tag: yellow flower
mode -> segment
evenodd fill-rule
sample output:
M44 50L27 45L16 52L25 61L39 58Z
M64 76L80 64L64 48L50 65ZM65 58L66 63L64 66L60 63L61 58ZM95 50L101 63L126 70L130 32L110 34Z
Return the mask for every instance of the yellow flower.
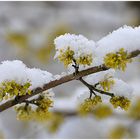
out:
M35 116L34 117L36 121L46 121L49 117L50 115L49 108L53 106L53 101L48 97L46 97L42 95L42 96L39 97L35 103L39 106L37 108L35 111Z
M92 54L88 55L87 55L79 57L76 61L76 63L80 65L85 65L83 66L87 65L88 65L88 66L92 64Z
M4 100L6 100L13 97L18 95L19 96L25 95L28 94L30 95L31 94L31 90L28 88L32 85L28 82L24 83L26 84L21 85L17 83L13 80L11 81L6 81L1 83L0 88L0 100L6 99Z
M109 91L111 87L111 86L115 84L115 81L112 79L106 79L106 80L99 82L104 91Z
M15 109L17 113L17 120L26 121L31 120L34 112L32 110L31 106L27 105L23 106L15 107Z
M64 116L58 113L51 113L49 119L47 121L47 127L49 131L49 132L54 133L58 130L60 126L64 121Z
M34 111L34 115L33 120L37 121L38 122L43 122L47 120L50 116L50 112L46 109L43 109L39 107Z
M91 98L85 99L85 101L79 106L78 110L79 114L84 116L92 112L94 108L97 104L102 102L101 97L102 96L96 96L94 97L90 99Z
M121 70L124 71L125 71L127 63L129 63L133 61L130 59L128 59L129 54L125 51L124 50L122 47L117 53L109 53L105 56L104 61L105 65L108 67Z
M66 51L60 50L60 55L58 57L59 60L65 64L63 65L67 67L70 63L71 65L73 60L74 51L70 50L70 47L68 47Z
M64 51L63 49L59 50L59 54L60 53L58 57L59 60L64 63L64 66L67 67L68 65L73 63L73 60L74 58L77 64L82 65L88 65L88 66L92 64L92 54L85 55L81 56L80 57L75 59L74 57L74 51L69 48L71 47L66 47L68 48Z
M135 118L136 119L140 119L140 99L137 99L135 103L133 103L135 104L131 106L128 113L129 117Z
M46 121L50 116L49 108L52 107L53 103L53 102L49 97L45 97L42 95L43 96L39 96L39 98L35 101L34 102L35 105L37 105L37 108L36 109L32 109L32 107L28 105L23 105L19 107L15 107L15 109L17 113L17 119L20 120L25 120L27 121L32 120L40 122Z
M120 107L125 110L128 110L130 106L131 103L129 99L122 96L114 96L110 98L110 102L113 106L115 108Z
M129 133L131 132L128 132L127 128L121 125L117 125L114 129L112 129L109 135L109 139L117 139L126 138L124 137L128 134L131 135Z
M42 94L36 101L35 103L41 108L47 110L49 110L47 109L53 106L53 101L48 97L44 97Z
M109 117L111 114L112 116L113 111L112 110L108 105L104 104L101 104L97 106L94 110L93 114L96 118L101 119L103 119Z

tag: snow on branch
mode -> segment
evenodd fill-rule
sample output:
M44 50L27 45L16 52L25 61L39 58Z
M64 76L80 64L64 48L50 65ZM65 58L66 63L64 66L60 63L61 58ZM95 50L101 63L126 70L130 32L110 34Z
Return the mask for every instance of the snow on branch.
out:
M52 76L52 74L46 71L43 71L39 69L33 68L27 68L25 64L22 61L16 60L12 61L3 61L0 65L0 83L7 81L12 81L12 80L19 84L23 85L24 84L27 82L31 83L30 89L32 90L33 89L38 87L42 87L45 84L49 82L53 79Z
M90 93L89 99L84 101L87 104L83 104L83 108L91 107L93 102L96 104L101 101L101 97L97 93L111 96L110 101L115 108L120 107L125 110L127 110L130 102L122 93L127 91L128 95L132 93L132 89L125 83L122 80L114 78L114 73L116 69L123 70L123 72L126 68L128 63L132 62L132 59L140 54L140 27L133 28L128 26L125 26L113 32L97 42L92 41L88 39L81 35L67 34L57 37L54 41L56 48L56 53L55 58L64 63L65 67L73 69L73 73L69 74L65 76L54 76L49 72L38 69L32 68L34 69L27 68L22 62L17 60L13 61L4 61L0 66L0 82L1 84L0 89L1 93L0 94L1 100L15 97L15 99L10 100L0 105L0 112L5 110L17 104L22 103L26 103L24 112L20 110L23 107L16 109L19 110L27 117L25 111L31 110L29 105L30 103L38 106L37 110L34 113L42 111L42 106L43 106L46 112L48 112L48 107L52 107L52 101L47 98L42 97L44 96L38 98L39 101L31 100L32 101L26 100L29 98L64 83L74 80L79 80L89 89ZM43 102L49 101L48 106L42 105L41 100ZM117 90L121 83L122 90ZM116 97L114 93L118 93ZM88 76L84 78L84 76Z

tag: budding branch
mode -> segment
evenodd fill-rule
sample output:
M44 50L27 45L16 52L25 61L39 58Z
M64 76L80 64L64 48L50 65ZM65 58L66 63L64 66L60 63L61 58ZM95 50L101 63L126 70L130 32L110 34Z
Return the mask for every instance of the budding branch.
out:
M103 71L110 69L111 68L106 67L103 63L103 65L92 67L85 70L80 71L77 73L70 74L66 76L62 77L58 80L55 80L50 82L46 84L41 88L39 87L33 90L32 91L31 95L29 95L19 96L19 97L8 101L0 105L0 112L1 112L15 105L23 102L27 99L40 93L47 90L55 87L68 82L71 81L76 80L82 77L95 73ZM128 58L128 59L133 58L139 55L140 54L140 50L136 50L136 51L131 52Z

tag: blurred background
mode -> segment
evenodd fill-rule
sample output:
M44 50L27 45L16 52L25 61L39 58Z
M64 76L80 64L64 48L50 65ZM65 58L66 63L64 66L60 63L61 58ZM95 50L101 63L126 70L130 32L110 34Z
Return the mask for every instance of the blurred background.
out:
M0 2L0 61L17 59L21 60L29 67L34 67L49 71L54 74L59 74L62 72L66 71L62 64L53 59L55 52L53 41L56 36L66 33L82 34L88 38L97 41L111 32L124 25L136 26L140 25L140 2L93 2L78 2L74 1L72 2L56 1L48 2L42 1L44 2ZM0 137L3 138L109 138L109 134L110 130L120 123L129 127L130 120L110 117L110 118L103 120L97 120L91 117L81 118L77 116L68 117L55 133L49 133L47 129L43 125L32 122L21 122L16 120L16 115L12 108L0 113ZM82 86L78 81L74 81L67 84L57 87L54 89L56 101L56 107L60 108L73 109L75 105L72 100L74 95L78 92L82 92ZM124 73L118 71L117 76L121 78L135 88L134 93L138 98L140 91L140 60L129 65L127 71ZM138 134L140 128L140 124L139 122L134 125L133 129L135 133L132 138L140 138L140 134ZM129 136L125 135L126 139Z

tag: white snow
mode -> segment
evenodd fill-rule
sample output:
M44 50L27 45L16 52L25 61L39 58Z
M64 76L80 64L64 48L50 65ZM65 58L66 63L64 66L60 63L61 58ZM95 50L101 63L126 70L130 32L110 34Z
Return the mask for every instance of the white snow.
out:
M57 74L53 76L54 81L55 80L58 80L65 76L69 74L70 73L64 72L60 73L62 74Z
M67 33L69 34L62 35L56 38L54 41L55 46L56 50L56 54L54 58L57 58L59 56L60 52L60 50L64 50L63 51L67 50L68 47L72 50L74 51L74 57L75 59L79 58L79 57L84 55L88 55L92 54L94 56L95 45L94 41L91 41L84 37L85 36L72 34Z
M115 31L114 31L96 43L93 42L95 41L89 41L88 39L81 35L68 34L62 35L56 38L54 41L56 48L56 53L55 58L59 55L61 49L65 50L69 47L71 48L70 49L74 51L74 57L76 58L83 55L88 54L93 54L94 60L96 64L98 62L96 61L102 62L103 58L107 53L111 52L115 52L119 50L121 48L123 48L129 52L139 49L140 49L140 39L139 41L140 33L140 27L137 27L133 28L128 26L124 26ZM8 81L15 80L18 84L23 84L28 81L32 84L30 88L33 89L37 87L41 87L45 84L51 81L51 80L58 79L67 74L68 73L63 73L59 75L54 76L50 73L49 72L34 68L31 69L26 67L26 65L22 62L18 60L13 60L15 61L5 61L0 64L0 83L4 81ZM99 82L110 77L113 77L115 72L114 70L110 69L110 70L93 74L86 77L85 80L91 84L94 84ZM132 91L128 85L120 80L116 80L116 83L112 90L115 92L117 91L117 94L122 95L122 93L128 94ZM129 89L128 91L125 89ZM121 86L121 88L118 87ZM116 89L118 88L119 90Z
M121 48L123 48L129 52L139 49L140 49L140 39L139 41L140 33L140 26L138 27L133 28L129 26L126 26L126 25L114 31L100 40L96 43L97 47L97 48L101 50L101 54L103 50L104 53L108 53L114 51L116 52L117 51Z
M133 28L129 26L125 26L127 25L124 26L114 31L108 35L104 37L97 42L96 43L96 50L97 60L100 59L100 63L102 62L103 64L103 59L106 54L109 53L114 52L114 53L118 51L120 50L118 49L124 48L128 53L136 50L140 50L140 26L138 27Z
M133 92L133 88L129 85L120 79L114 78L115 70L111 69L109 69L109 70L101 72L96 73L91 75L88 75L85 79L85 81L92 85L93 85L99 82L107 79L111 77L111 79L113 79L115 83L112 86L109 92L112 93L113 93L118 96L122 96L126 97L131 98ZM98 88L101 88L99 85Z
M85 99L89 98L90 94L90 90L89 92L88 88L80 88L77 90L76 97L77 95L77 100L78 104L79 104L83 103Z
M126 97L131 98L133 94L132 95L133 91L133 88L131 86L120 79L114 78L115 84L111 87L110 92L112 92L116 95L118 96L122 96Z
M129 53L136 50L140 50L140 26L134 28L126 25L114 31L100 40L96 42L92 41L89 41L88 39L81 35L68 34L62 35L58 37L54 40L54 42L56 49L56 53L55 58L57 58L60 53L61 49L65 51L69 46L70 48L70 49L74 51L74 57L77 58L82 55L85 54L92 54L93 60L93 64L92 66L103 64L105 55L112 52L114 53L118 51L122 48ZM131 87L123 81L115 78L115 83L112 87L110 91L111 92L115 93L116 95L121 96L130 97L133 91L132 87ZM103 72L100 72L87 76L84 78L88 83L93 85L99 82L114 76L115 72L115 70L111 69ZM69 73L70 73L74 72L74 68L68 67L68 69ZM87 96L86 93L85 96ZM81 71L81 66L80 69Z
M114 79L115 83L111 88L109 92L112 93L114 93L114 95L119 96L123 96L129 98L129 99L132 98L133 88L129 85L123 81L119 79ZM89 90L87 89L89 88L84 88L82 89L81 87L81 91L79 90L80 91L77 95L77 100L79 104L83 102L84 102L85 99L89 98L90 94ZM100 93L96 93L102 97L103 103L109 103L110 96L102 95Z
M45 71L38 69L34 68L30 69L28 67L26 71L27 75L27 80L28 78L30 82L31 80L32 88L33 89L37 87L41 87L45 84L49 83L53 78L52 79L52 74L46 71Z
M60 55L60 51L62 48L64 52L69 46L70 48L70 49L74 51L74 57L75 59L86 54L92 54L93 60L93 64L94 66L99 65L104 63L103 60L106 54L113 52L115 53L116 52L120 50L118 49L124 48L124 50L128 52L128 53L136 50L140 50L140 38L139 40L140 34L140 26L135 28L128 26L124 26L114 31L108 35L96 42L90 40L90 42L88 39L81 35L69 34L62 35L58 37L54 40L55 47L56 49L56 53L55 58L56 58Z
M115 71L114 69L108 69L110 70L103 71L89 75L84 78L87 83L88 81L88 83L93 85L101 81L105 81L103 80L107 79L111 77L114 77Z
M33 89L37 87L41 87L45 84L49 82L53 79L52 76L52 74L46 71L40 70L41 69L31 68L31 69L26 67L26 66L23 62L18 60L13 60L15 61L3 61L0 65L0 83L6 81L11 81L13 80L20 84L25 84L23 83L30 82L31 84L30 90L31 89Z
M13 61L5 61L1 62L0 67L0 83L4 81L9 80L7 81L15 80L16 82L21 84L26 82L27 81L26 70L26 65L21 62L22 61L15 60Z

